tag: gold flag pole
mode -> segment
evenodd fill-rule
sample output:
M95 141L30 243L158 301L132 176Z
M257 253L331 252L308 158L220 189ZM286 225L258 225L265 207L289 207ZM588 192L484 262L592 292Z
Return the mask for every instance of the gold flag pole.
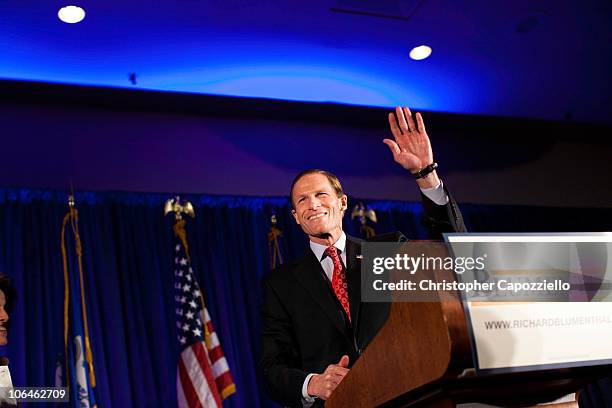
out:
M275 213L271 217L271 226L267 236L268 242L268 246L270 262L270 269L274 269L278 265L283 263L282 255L279 244L279 239L282 235L282 231L277 227L277 219Z

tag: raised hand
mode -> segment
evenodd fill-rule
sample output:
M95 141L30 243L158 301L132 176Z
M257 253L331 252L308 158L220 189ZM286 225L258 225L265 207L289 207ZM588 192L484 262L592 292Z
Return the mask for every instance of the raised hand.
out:
M408 107L396 107L395 113L389 113L388 117L391 130L395 140L387 139L382 140L390 149L393 156L394 160L404 168L412 173L417 172L433 162L433 154L429 137L428 137L421 114L417 112L414 119L410 110ZM421 187L428 187L437 185L439 180L434 170L429 176L424 179L417 181Z

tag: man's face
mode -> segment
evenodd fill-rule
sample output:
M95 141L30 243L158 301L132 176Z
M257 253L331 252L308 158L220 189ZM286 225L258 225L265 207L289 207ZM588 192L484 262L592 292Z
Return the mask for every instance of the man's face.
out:
M9 319L9 316L5 309L6 302L6 298L4 292L0 289L0 346L6 345L8 342L7 330L6 325Z
M296 221L302 228L305 233L311 237L324 238L329 235L335 236L340 234L342 230L342 218L347 206L347 196L345 195L338 197L326 176L322 174L313 173L301 177L295 184L293 190L292 199L294 206L292 213Z

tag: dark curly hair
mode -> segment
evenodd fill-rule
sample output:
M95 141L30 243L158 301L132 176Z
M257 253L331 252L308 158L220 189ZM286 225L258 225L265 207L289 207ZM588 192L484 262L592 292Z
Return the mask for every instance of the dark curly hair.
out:
M6 302L4 309L10 314L11 311L17 296L17 294L11 283L11 279L6 275L0 273L0 290L2 290L5 296Z

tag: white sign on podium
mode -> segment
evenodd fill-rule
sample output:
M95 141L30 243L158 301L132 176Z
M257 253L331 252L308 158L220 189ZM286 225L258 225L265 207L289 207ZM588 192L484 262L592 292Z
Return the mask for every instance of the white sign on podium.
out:
M519 281L533 271L521 267L521 257L530 257L531 266L537 254L531 253L529 248L542 252L542 245L550 243L578 243L579 254L562 255L558 265L552 265L550 260L545 261L547 273L566 273L575 284L577 275L582 278L584 293L566 293L564 302L552 301L515 301L497 298L481 299L475 297L463 299L472 343L475 368L480 373L494 373L539 370L551 368L606 364L612 364L612 299L609 286L612 273L612 233L570 233L565 234L448 234L444 237L454 250L453 243L461 243L458 251L482 253L492 246L499 252L504 250L503 243L524 243L526 250L522 255L501 256L505 263L496 270L487 271L497 281L511 281L510 276ZM544 270L540 261L536 272L541 274ZM587 250L591 244L596 247L596 251ZM595 282L597 285L585 285L584 282ZM595 252L597 260L590 259ZM597 289L589 291L593 286Z

